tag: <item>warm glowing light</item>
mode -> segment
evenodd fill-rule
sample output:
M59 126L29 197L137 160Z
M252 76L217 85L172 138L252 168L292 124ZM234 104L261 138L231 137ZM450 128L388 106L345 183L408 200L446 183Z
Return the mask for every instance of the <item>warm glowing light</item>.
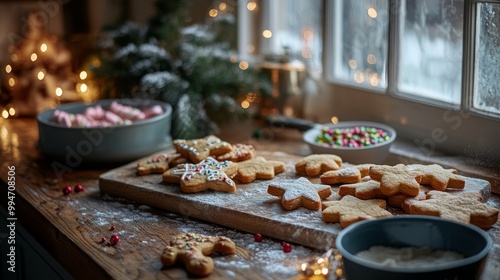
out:
M212 17L217 17L218 13L218 10L216 9L210 9L209 12L209 16Z
M15 109L12 107L8 110L8 113L12 116L14 116L16 113Z
M272 32L269 30L267 29L263 31L262 34L264 38L271 38L272 36Z
M12 77L10 78L9 78L8 82L11 87L13 87L16 83L15 79Z
M84 83L83 82L80 86L80 90L82 93L86 92L88 88L86 84Z
M17 62L18 58L17 53L16 55L15 53L11 55L11 59L13 62Z
M337 124L339 121L338 117L337 116L333 116L331 117L331 121L333 124Z
M353 77L355 82L359 83L363 83L365 80L365 74L361 71L356 71L356 73L354 73L354 77Z
M249 92L246 96L246 100L251 103L255 101L257 97L257 95L255 93L251 92Z
M79 76L81 80L85 80L86 79L88 75L86 71L81 71L79 75Z
M378 86L380 82L380 78L378 73L375 73L370 76L369 81L372 86Z
M245 109L249 108L250 104L247 100L245 100L241 102L241 107Z
M224 11L227 7L226 3L223 2L219 4L219 9L222 11Z
M30 57L31 61L34 62L37 60L37 54L36 53L32 53Z
M4 109L2 112L2 117L6 119L10 116L9 115L8 111Z
M236 63L238 61L238 57L236 55L232 55L230 58L230 60L232 63Z
M352 69L356 69L357 67L357 61L353 59L350 59L348 62L350 68Z
M60 97L61 95L62 97L63 91L60 87L59 87L57 87L55 91L56 96Z
M257 3L253 1L249 2L248 2L246 7L247 7L248 10L252 11L256 9L257 7Z
M367 62L370 64L376 64L377 60L375 56L376 55L370 54L367 57Z
M306 40L310 41L312 40L314 35L313 30L309 29L308 29L304 31L303 34L303 38Z
M251 45L248 45L247 50L249 53L254 53L255 51L255 46L253 44L249 44Z
M6 73L11 73L12 69L11 65L7 64L5 68Z
M45 75L46 74L42 71L44 70L40 70L37 75L37 77L40 81L44 79Z
M40 48L41 52L46 52L48 48L47 44L43 43L40 45Z
M369 8L367 12L370 17L372 18L376 18L378 14L377 13L376 9L372 8Z
M246 61L241 61L239 64L239 68L243 70L247 70L249 67L249 63Z

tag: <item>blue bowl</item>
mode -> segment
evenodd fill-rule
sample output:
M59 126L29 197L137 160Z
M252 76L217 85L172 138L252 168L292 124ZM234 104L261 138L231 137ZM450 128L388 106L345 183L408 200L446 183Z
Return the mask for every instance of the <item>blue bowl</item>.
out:
M484 230L472 225L465 224L430 216L404 215L400 216L368 220L356 223L341 231L336 240L336 246L342 256L345 276L349 280L367 279L374 280L379 279L390 280L403 279L407 280L418 279L432 280L437 279L461 279L468 280L480 278L488 254L492 246L492 239ZM435 250L447 250L457 252L465 257L462 259L424 267L408 268L383 266L377 263L360 258L355 255L361 251L367 250L373 246L404 247L425 247Z
M106 99L91 103L84 103L80 102L64 104L54 109L44 111L37 116L39 132L38 149L45 155L55 160L54 164L60 167L58 169L68 170L87 163L119 163L128 162L148 155L171 146L172 140L170 135L172 108L168 103L153 100L141 99ZM90 106L100 105L106 110L113 101L138 108L146 108L159 104L163 109L163 114L128 125L118 125L107 127L92 127L88 128L74 127L65 127L50 120L56 109L72 113L82 113Z

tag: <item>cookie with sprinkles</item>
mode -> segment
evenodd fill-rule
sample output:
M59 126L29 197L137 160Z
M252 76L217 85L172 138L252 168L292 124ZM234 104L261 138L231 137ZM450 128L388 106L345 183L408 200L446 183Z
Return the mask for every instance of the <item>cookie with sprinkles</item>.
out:
M230 152L234 149L231 144L213 135L208 136L203 138L187 140L188 139L176 139L172 142L177 152L181 154L184 157L190 159L193 163L197 163L210 156L216 157Z
M251 159L254 157L254 153L255 149L253 145L247 144L243 144L239 143L237 144L232 144L233 149L231 152L218 156L217 158L219 161L228 160L235 162L237 162Z
M159 154L137 163L137 175L141 176L151 174L162 174L171 167L181 163L186 163L187 160L178 153L170 154L164 153Z
M220 162L212 157L209 157L196 164L187 163L179 165L166 171L162 176L165 183L179 183L181 190L186 193L195 193L210 189L212 190L224 192L232 192L236 191L236 186L234 182L231 178L236 174L238 167L236 163L229 161Z
M274 196L281 197L281 202L284 209L288 210L292 210L302 206L302 207L313 210L318 210L321 206L321 200L329 197L332 193L330 185L316 184L311 183L307 178L302 177L296 180L290 180L268 184L268 193Z
M210 236L193 233L183 233L173 236L170 240L169 245L165 247L161 255L161 261L164 266L169 267L177 263L184 263L186 270L190 273L197 276L207 276L212 272L215 266L213 259L207 256L214 253L229 254L234 254L236 247L235 243L229 238L222 236Z

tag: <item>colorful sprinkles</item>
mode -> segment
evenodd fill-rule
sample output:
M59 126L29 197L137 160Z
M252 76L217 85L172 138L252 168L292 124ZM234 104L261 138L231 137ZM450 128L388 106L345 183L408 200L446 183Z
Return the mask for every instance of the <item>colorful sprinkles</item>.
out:
M342 147L355 148L373 146L384 142L390 140L390 135L385 131L383 129L365 126L356 126L351 128L337 128L323 127L319 135L315 138L315 142L322 145L333 147Z

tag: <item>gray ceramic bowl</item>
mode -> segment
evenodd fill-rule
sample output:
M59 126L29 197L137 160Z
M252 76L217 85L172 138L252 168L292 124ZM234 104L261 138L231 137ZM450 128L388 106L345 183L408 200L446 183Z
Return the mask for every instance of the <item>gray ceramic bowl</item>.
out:
M362 121L345 121L337 124L329 123L331 124L318 125L306 131L303 136L304 141L308 144L313 154L335 154L341 157L343 161L355 164L371 163L376 164L384 163L383 162L389 154L390 147L396 138L396 131L391 127L384 124L374 122ZM370 146L352 148L350 147L337 147L329 146L315 142L316 137L320 134L321 131L324 126L332 128L352 128L358 126L372 127L381 129L387 132L390 138L386 141Z
M492 243L490 236L483 230L474 226L430 216L415 216L406 215L400 216L363 221L352 225L341 231L336 240L336 245L343 259L345 277L349 280L368 279L375 280L379 279L390 280L403 279L407 280L418 279L432 280L437 279L462 279L466 280L479 279ZM440 264L417 268L398 268L384 267L377 263L359 258L356 254L376 245L395 247L426 247L436 250L451 250L463 255L463 259L453 261Z
M51 121L55 109L44 111L37 116L39 134L38 149L44 154L57 160L61 168L73 168L83 163L114 163L131 161L169 147L172 142L170 134L172 109L170 105L161 101L138 99L108 99L90 103L71 103L62 105L56 108L71 113L83 113L87 107L100 105L106 110L113 101L117 101L121 104L141 108L145 108L155 105L160 105L165 113L148 119L135 122L130 125L118 125L105 128L101 127L87 128L65 127Z

